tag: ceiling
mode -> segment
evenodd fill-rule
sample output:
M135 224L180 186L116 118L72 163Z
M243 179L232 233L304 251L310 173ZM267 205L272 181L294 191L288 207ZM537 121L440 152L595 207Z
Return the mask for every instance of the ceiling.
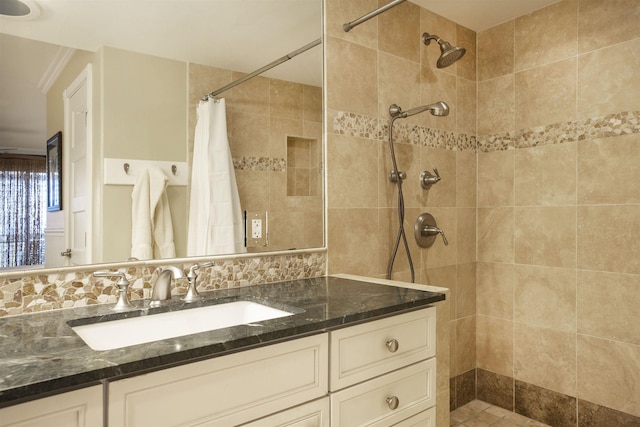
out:
M32 20L0 17L0 151L44 154L44 142L47 138L44 120L46 113L44 95L55 73L72 51L55 45L93 51L104 45L180 60L246 72L250 72L320 37L322 29L318 20L321 2L314 0L34 0L40 10ZM476 31L481 31L560 0L411 0L412 2ZM272 70L268 76L320 86L322 77L321 69L310 64L321 62L321 49L315 48ZM21 37L48 43L33 43L3 34ZM291 74L304 77L289 78Z

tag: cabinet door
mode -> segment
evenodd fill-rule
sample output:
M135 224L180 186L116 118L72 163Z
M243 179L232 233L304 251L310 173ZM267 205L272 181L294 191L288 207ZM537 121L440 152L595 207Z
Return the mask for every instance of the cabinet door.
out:
M241 424L327 395L328 361L328 338L326 333L312 336L159 371L114 382L109 384L109 423L110 427L215 426L225 427Z
M435 307L416 311L330 332L330 346L331 350L330 363L331 367L330 378L330 390L335 391L425 359L435 356L435 330L436 316Z
M329 398L325 397L273 415L243 425L243 427L330 427L329 410Z
M435 405L435 390L436 360L432 358L365 382L331 394L331 425L343 427L368 426L384 427L391 426L430 408Z
M102 386L95 386L86 388L8 407L0 410L0 426L7 427L94 427L103 425Z

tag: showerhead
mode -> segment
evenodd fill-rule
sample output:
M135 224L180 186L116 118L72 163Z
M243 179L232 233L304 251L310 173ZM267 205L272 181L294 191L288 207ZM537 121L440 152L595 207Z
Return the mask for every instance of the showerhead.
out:
M393 103L389 108L389 112L392 118L405 118L428 110L432 115L437 116L445 116L449 114L449 108L447 104L443 101L438 101L438 102L431 104L414 108L407 111L403 111L400 107Z
M466 53L466 49L461 47L453 46L448 42L441 39L435 35L431 35L425 32L422 36L423 41L425 45L429 45L432 40L436 40L440 47L441 53L440 57L438 59L436 64L438 68L443 68L447 67L455 62L461 58Z

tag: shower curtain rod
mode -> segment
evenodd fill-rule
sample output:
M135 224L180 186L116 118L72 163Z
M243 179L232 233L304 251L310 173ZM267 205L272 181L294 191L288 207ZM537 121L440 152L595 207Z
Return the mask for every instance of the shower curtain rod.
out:
M206 100L208 98L213 98L219 94L236 86L275 67L312 48L322 43L321 37L316 40L284 56L258 69L251 73L244 76L239 79L234 81L223 87L209 93L202 98L202 100Z
M356 26L384 12L389 9L407 0L394 0L386 5L375 10L355 20L348 23L343 24L343 29L346 33Z

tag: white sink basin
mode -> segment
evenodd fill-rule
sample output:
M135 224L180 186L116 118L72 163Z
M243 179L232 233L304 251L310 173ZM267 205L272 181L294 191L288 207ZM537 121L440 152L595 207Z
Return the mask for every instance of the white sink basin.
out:
M123 319L73 326L72 328L93 350L109 350L166 339L219 329L292 315L292 313L249 301L238 301L203 307Z

